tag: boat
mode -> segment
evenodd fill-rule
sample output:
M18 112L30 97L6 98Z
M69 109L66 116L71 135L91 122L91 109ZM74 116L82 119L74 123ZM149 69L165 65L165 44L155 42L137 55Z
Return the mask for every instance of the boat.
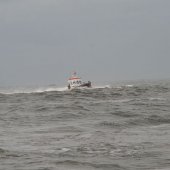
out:
M77 76L77 74L75 71L72 76L68 79L68 89L73 89L77 88L75 89L80 88L91 88L92 87L91 82L91 81L86 82L82 82L81 78Z

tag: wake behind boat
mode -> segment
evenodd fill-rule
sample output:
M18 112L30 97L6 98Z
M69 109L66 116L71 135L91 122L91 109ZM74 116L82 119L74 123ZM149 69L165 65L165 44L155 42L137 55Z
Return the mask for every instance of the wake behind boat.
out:
M82 82L81 78L78 77L75 71L74 73L68 80L68 89L72 89L85 87L89 88L92 87L91 82L90 81L86 82Z

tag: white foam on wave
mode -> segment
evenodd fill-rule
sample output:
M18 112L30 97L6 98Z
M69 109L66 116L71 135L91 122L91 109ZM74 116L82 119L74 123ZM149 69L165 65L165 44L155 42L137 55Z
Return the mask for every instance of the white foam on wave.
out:
M68 148L62 148L61 151L63 152L67 152L71 150Z
M66 91L69 89L66 87L48 87L46 88L41 89L34 91L37 92L44 92L57 91Z
M21 93L25 94L36 93L40 93L54 91L66 91L68 90L67 87L43 87L31 88L27 87L29 88L15 88L11 89L13 88L5 89L1 89L0 92L2 94L21 94Z
M165 101L166 99L165 98L157 97L150 97L149 100L154 101Z
M70 91L66 86L64 87L50 86L46 86L48 87L24 87L12 88L0 89L0 94L23 94L38 93L48 92L57 91L61 91L59 92L66 91ZM89 90L92 89L110 88L112 87L109 85L95 85L93 86L91 87L93 88L89 88ZM86 89L88 88L84 88L82 89Z
M92 90L93 89L106 88L111 88L111 86L109 85L94 85L96 86L92 86Z
M127 84L127 85L124 86L126 87L133 87L135 86L131 84Z

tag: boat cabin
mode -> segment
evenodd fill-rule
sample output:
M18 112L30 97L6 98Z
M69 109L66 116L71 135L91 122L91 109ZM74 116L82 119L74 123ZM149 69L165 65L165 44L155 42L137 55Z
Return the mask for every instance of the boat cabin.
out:
M78 87L82 85L82 82L81 78L77 77L75 72L71 78L69 78L68 83L69 84L68 87L69 89L72 88Z
M68 89L73 89L79 87L79 88L82 87L91 87L91 82L89 81L85 83L86 82L82 82L81 78L77 77L76 72L74 72L74 73L71 77L70 79L69 77L68 84Z

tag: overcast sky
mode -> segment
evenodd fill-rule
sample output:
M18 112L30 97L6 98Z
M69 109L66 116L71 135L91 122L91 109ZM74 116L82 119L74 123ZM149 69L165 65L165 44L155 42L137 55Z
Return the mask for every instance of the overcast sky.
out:
M0 0L0 86L29 85L66 84L67 79L74 70L78 72L82 78L96 82L101 82L108 81L112 82L120 80L155 79L159 79L170 78L170 0Z

